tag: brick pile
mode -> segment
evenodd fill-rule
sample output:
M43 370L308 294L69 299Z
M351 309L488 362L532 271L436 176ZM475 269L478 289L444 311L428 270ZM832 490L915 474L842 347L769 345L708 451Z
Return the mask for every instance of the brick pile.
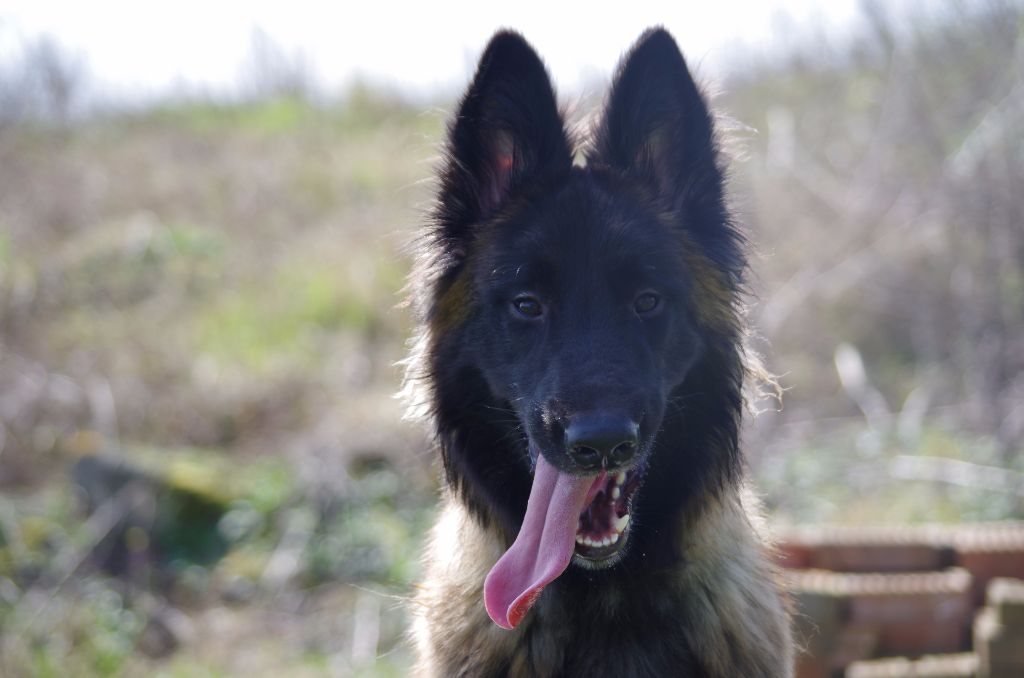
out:
M797 667L797 678L824 678L845 675L866 678L877 676L1024 677L1024 581L1024 521L958 526L842 527L804 527L782 531L778 556L797 604L796 636L804 649Z

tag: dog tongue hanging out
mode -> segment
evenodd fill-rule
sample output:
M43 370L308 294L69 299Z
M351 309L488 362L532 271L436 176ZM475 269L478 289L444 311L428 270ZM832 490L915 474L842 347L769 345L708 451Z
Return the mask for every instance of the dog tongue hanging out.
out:
M558 471L539 454L525 514L517 538L488 574L484 586L485 605L490 618L501 627L511 629L517 625L546 586L559 576L569 565L575 551L582 557L602 555L607 561L625 545L624 535L629 523L629 499L639 483L635 472L601 473L579 477Z
M431 676L789 676L790 647L785 607L741 499L742 462L737 444L745 365L740 292L745 265L741 236L726 210L711 116L672 37L659 28L645 33L622 61L599 121L579 153L566 131L546 70L533 50L517 33L501 32L492 39L449 127L437 198L412 279L420 330L408 371L408 390L434 426L448 481L444 508L427 552L426 575L413 610L420 674Z
M545 587L565 570L571 560L580 513L600 483L600 477L575 477L558 471L539 456L522 526L514 543L488 574L484 587L486 606L489 615L496 624L508 629L514 628Z

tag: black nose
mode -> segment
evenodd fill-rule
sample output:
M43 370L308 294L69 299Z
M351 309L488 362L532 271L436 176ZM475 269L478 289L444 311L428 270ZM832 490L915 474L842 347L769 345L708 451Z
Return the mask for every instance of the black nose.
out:
M638 445L638 424L629 419L620 417L597 415L572 417L565 431L565 443L570 456L579 466L589 470L605 468L613 468L626 464L635 456Z

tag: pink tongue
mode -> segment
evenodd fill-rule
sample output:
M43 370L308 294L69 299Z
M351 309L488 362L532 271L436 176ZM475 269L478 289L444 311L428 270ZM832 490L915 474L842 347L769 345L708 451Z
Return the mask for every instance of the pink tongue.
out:
M571 560L580 513L596 493L594 489L604 480L605 473L588 477L575 477L559 472L538 454L534 478L522 527L514 543L489 572L484 585L485 606L490 617L497 625L512 630L527 612L545 587L565 570Z

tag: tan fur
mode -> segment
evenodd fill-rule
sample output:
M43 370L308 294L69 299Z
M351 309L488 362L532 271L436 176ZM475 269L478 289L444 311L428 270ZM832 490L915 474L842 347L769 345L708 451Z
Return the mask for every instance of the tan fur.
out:
M416 675L425 678L485 675L493 674L500 659L513 651L520 631L506 631L495 625L488 617L483 603L483 584L487 573L504 551L497 537L481 529L464 508L447 495L442 503L441 513L431 533L424 560L425 580L414 600L412 631L418 657Z
M754 498L744 491L728 493L704 507L699 517L684 532L685 565L666 579L666 600L673 600L679 611L679 633L685 636L712 677L791 677L793 661L788 605L777 584L777 574L764 555L767 545ZM508 677L557 675L561 654L551 647L540 651L527 641L533 621L531 612L515 631L500 630L485 614L482 589L485 576L504 550L497 536L481 528L458 502L446 496L440 518L434 528L425 559L425 582L415 599L413 633L418 656L417 677L492 676L511 659Z
M689 611L696 617L688 627L693 646L698 648L704 664L716 676L792 676L793 656L788 600L781 591L779 574L766 558L767 533L756 498L745 488L738 493L728 493L705 509L702 517L693 524L683 547L688 559L677 580L680 593L704 590L712 593L708 597L697 596L698 603Z

